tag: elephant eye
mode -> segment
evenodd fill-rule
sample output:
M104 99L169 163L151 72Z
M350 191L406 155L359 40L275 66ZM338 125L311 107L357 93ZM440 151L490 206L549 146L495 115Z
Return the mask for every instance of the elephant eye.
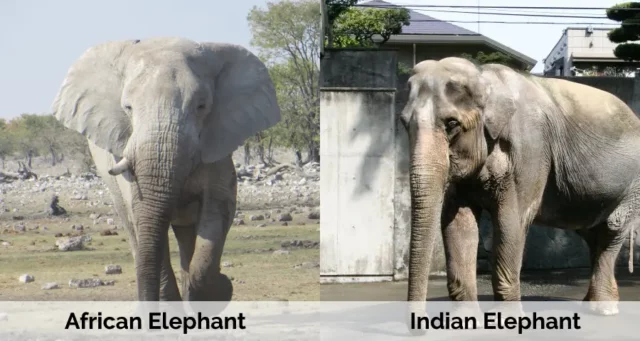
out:
M132 109L131 105L125 105L125 109L128 111L131 111Z
M448 134L449 133L453 132L453 130L460 126L460 122L457 120L453 118L448 118L445 123Z
M201 104L199 105L198 105L197 109L200 110L204 109L206 105L205 104Z
M448 128L454 128L458 126L459 126L460 123L455 119L451 118L447 120L447 124L446 122Z

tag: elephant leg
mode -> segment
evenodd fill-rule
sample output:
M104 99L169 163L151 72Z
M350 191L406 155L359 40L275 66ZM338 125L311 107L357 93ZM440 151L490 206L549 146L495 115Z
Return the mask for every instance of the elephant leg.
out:
M584 301L619 301L619 294L614 272L617 258L625 238L625 233L621 233L628 229L617 230L613 230L605 226L600 226L594 233L593 242L590 246L590 251L592 255L592 271L589 289Z
M455 301L477 301L476 265L477 261L477 251L479 239L478 220L481 210L464 203L459 202L452 198L446 201L444 207L442 217L442 224L443 228L442 233L446 260L447 274L447 285L450 298Z
M208 217L198 225L195 248L189 269L189 283L186 294L190 301L230 301L232 294L232 285L229 279L221 273L220 263L224 245L226 240L227 233L231 225L231 220L234 213L228 212L223 214L211 213L206 214ZM235 212L235 206L232 211Z
M181 297L178 288L177 283L173 269L171 265L169 245L168 239L167 237L164 249L163 261L162 264L160 282L160 301L181 301Z
M597 255L597 231L600 229L606 228L606 224L602 224L590 229L585 229L577 231L578 235L582 237L589 249L590 263L591 270L592 272L596 265ZM590 301L593 296L591 287L590 285L588 291L583 300L584 301Z
M492 259L493 263L492 276L492 283L494 295L494 299L498 301L517 301L521 299L520 284L520 276L529 221L524 222L518 209L517 196L513 190L503 194L502 199L499 203L496 210L491 214L493 219L493 246Z
M180 255L181 277L181 291L184 298L187 298L186 292L188 291L189 281L189 267L194 253L196 238L197 237L195 224L190 226L172 226L174 233L176 236L178 243Z

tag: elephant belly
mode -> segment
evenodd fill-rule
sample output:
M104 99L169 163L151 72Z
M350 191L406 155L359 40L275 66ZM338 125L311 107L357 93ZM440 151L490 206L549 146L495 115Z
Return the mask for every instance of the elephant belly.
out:
M188 204L177 208L174 214L172 219L171 224L175 226L188 226L197 224L199 220L200 214L200 201L193 201Z
M572 198L561 194L555 191L546 190L541 205L535 218L533 223L536 224L574 230L589 228L604 222L614 209L619 201L613 198Z

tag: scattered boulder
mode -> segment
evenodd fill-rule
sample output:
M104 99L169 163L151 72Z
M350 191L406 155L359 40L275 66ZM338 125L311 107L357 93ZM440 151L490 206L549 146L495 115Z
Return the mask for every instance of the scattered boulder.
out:
M100 236L117 236L118 234L118 233L112 230L104 230L100 232Z
M267 227L267 224L263 223L256 226L259 228Z
M317 220L320 219L320 213L318 212L310 212L307 217L309 219Z
M88 200L88 199L87 195L81 194L77 194L71 199L76 200Z
M13 230L16 232L25 232L26 230L26 228L24 224L18 224L13 227Z
M122 273L122 269L120 265L110 264L106 266L105 267L105 274L120 274Z
M283 222L288 222L293 220L291 214L287 213L282 213L284 214L280 214L278 218L278 221Z
M115 224L114 219L110 218L108 218L106 222L107 222L108 225L113 225Z
M235 220L234 218L233 224L236 225L240 226L241 225L245 225L245 223L243 219L240 219L236 218Z
M273 253L273 255L287 255L291 253L289 250L275 250Z
M290 241L285 241L281 243L281 248L304 248L308 249L313 248L318 248L319 246L319 242L315 241L307 240L294 240Z
M84 249L84 243L90 241L92 236L87 235L85 236L80 236L61 238L56 240L56 245L60 251L75 251Z
M35 281L35 277L32 275L28 274L24 274L19 277L19 281L22 283L29 283Z
M66 209L59 205L59 198L57 195L53 195L49 206L49 214L53 215L54 216L59 216L66 215Z
M231 262L226 261L222 262L222 267L229 268L229 267L233 267L235 265Z
M295 269L306 269L317 268L319 267L319 263L317 262L303 262L303 263L295 265L294 268Z
M90 278L86 279L71 279L69 282L69 287L72 288L90 288L102 286L107 286L112 285L116 282L114 281L102 281L101 279L97 278Z
M250 218L251 221L260 221L265 219L266 218L262 215L252 215Z
M43 290L49 290L58 289L60 288L58 284L54 282L47 282L49 283L45 283L41 288Z

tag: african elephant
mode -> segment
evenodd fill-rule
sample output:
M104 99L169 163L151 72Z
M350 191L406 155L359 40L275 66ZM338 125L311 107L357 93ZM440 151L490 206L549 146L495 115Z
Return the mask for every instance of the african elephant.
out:
M614 272L615 262L625 238L632 233L640 218L640 120L627 105L610 93L566 80L522 74L504 66L492 64L478 66L464 59L451 57L439 61L427 60L416 65L409 80L409 98L399 118L408 133L410 144L410 189L412 204L408 297L413 306L426 300L429 270L437 229L442 229L446 261L449 297L455 301L477 301L476 262L478 239L478 218L483 210L490 214L493 224L493 255L492 280L494 299L498 301L520 301L520 274L527 231L531 223L573 230L583 236L590 250L592 271L589 289L584 299L593 311L603 314L616 314L619 297Z
M232 294L232 283L221 273L220 264L224 243L236 211L237 179L231 155L247 138L280 122L280 112L273 83L264 64L252 53L240 46L216 43L199 43L179 38L156 38L144 40L110 41L90 48L71 66L53 104L53 113L65 126L86 136L98 173L106 183L113 198L115 209L128 232L136 271L138 301L230 301ZM180 257L182 298L170 263L168 237L170 225L178 242Z

